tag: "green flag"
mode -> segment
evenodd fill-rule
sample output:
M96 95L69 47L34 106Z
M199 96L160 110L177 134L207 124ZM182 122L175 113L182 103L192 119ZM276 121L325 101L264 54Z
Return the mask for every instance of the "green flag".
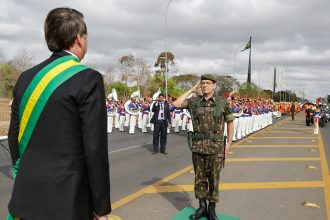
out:
M247 44L246 44L244 49L240 51L242 52L246 50L251 48L251 38Z

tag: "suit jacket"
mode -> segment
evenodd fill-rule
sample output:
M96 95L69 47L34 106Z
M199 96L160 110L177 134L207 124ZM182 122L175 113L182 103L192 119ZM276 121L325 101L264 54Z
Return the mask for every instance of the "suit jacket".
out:
M85 69L67 80L56 89L50 97L39 119L26 150L21 158L19 170L15 180L11 199L9 205L9 213L24 219L43 220L47 219L58 220L92 220L94 211L97 215L107 214L111 211L110 198L110 189L107 141L107 116L105 104L104 88L102 76L96 71L92 69ZM8 137L12 161L14 164L18 157L19 109L23 94L35 75L45 66L56 59L68 54L64 51L53 53L51 57L40 64L22 73L17 82L13 94L12 113Z
M167 127L170 122L171 117L169 108L169 104L166 102L164 102L164 118L166 126ZM151 123L157 123L158 121L158 117L160 109L160 105L155 103L153 106L152 111L153 113L154 111L153 117L152 115Z

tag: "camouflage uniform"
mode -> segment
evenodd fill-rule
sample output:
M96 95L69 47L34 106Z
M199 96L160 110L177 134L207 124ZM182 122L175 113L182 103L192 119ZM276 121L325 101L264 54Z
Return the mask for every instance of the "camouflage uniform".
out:
M193 132L192 153L192 158L195 174L195 195L197 199L207 198L208 201L215 203L219 201L219 193L218 188L220 176L220 172L223 166L224 152L224 139L223 135L224 131L224 123L229 122L234 120L234 117L229 108L229 103L225 100L218 97L217 98L213 97L208 100L202 97L197 97L185 101L182 105L183 108L188 108L192 116L194 133ZM219 108L215 106L219 104Z

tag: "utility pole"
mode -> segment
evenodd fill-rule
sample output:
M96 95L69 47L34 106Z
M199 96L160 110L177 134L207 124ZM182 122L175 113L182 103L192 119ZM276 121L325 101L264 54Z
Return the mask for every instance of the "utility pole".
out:
M274 78L273 91L273 98L274 98L276 87L276 67L274 67Z
M251 57L252 43L252 36L250 36L250 42L249 40L250 44L249 59L248 72L247 83L250 84L251 82Z

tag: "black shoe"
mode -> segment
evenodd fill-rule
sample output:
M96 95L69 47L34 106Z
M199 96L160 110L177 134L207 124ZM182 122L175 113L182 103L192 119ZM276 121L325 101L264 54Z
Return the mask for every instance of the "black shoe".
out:
M162 154L167 155L167 152L163 151L160 151Z
M190 215L189 219L192 220L198 220L202 217L207 217L207 206L206 199L200 199L199 202L199 208L191 215Z
M208 208L208 220L218 220L217 215L216 217L215 206L216 206L215 203L211 202L210 202Z
M158 152L158 150L155 150L151 153L153 154L157 154Z

